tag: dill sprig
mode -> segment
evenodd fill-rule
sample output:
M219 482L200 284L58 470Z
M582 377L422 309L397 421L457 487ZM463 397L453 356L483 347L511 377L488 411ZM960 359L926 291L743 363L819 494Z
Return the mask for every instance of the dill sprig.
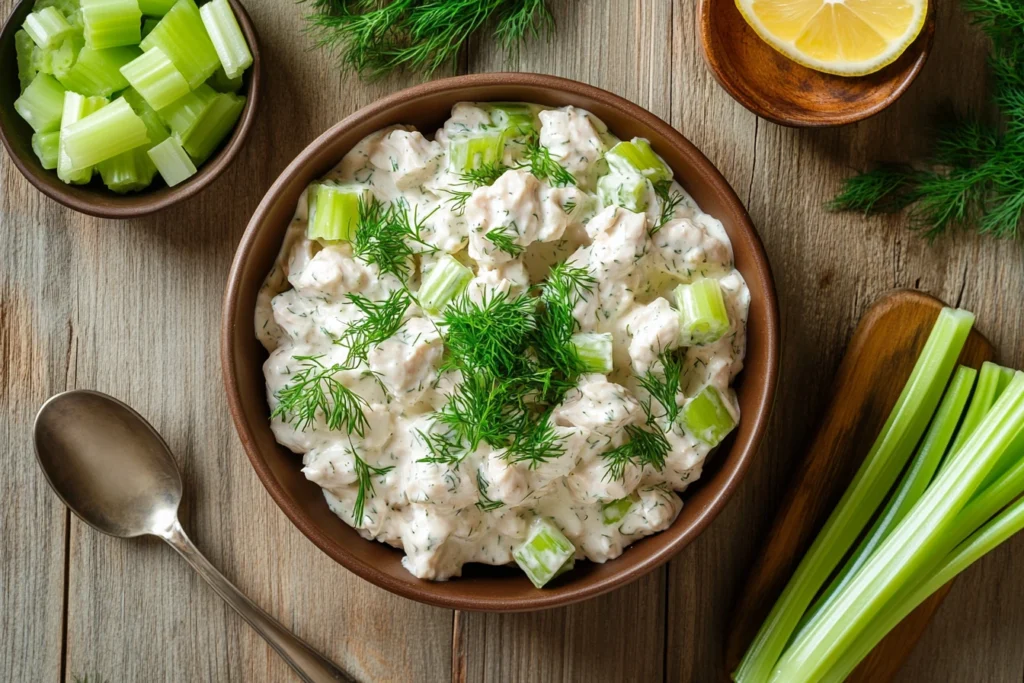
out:
M515 239L518 235L514 220L510 226L502 226L492 229L485 234L485 238L493 244L498 250L506 253L512 257L516 257L524 251L524 247L516 242Z
M550 32L555 22L544 0L308 0L314 11L307 19L318 46L326 49L337 57L341 66L367 79L377 79L397 70L417 71L429 75L447 65L452 65L470 37L486 27L492 27L494 36L511 56L524 39Z
M501 500L494 500L488 497L487 493L489 485L481 470L478 469L476 479L479 496L479 500L475 506L482 511L487 512L493 511L505 506Z
M457 434L452 431L426 433L421 430L417 430L419 437L427 447L430 454L417 460L420 462L442 464L452 468L462 461L466 453Z
M625 429L629 440L621 446L601 454L605 461L605 470L604 481L614 481L623 479L627 465L631 464L640 468L648 464L660 471L664 469L666 457L671 447L662 431L656 428L650 431L634 425L628 425Z
M658 359L661 371L657 371L652 367L643 375L637 378L638 382L648 393L650 397L640 402L646 414L648 424L653 424L656 419L663 418L671 425L677 419L681 409L677 402L677 398L680 388L682 372L682 361L676 354L669 352L663 352ZM653 405L654 401L660 406L662 411L660 415L653 414Z
M684 200L683 194L672 189L672 180L655 183L653 185L656 194L661 201L661 209L658 222L653 228L649 230L649 235L652 236L658 232L663 226L675 217L676 210Z
M452 213L458 216L464 215L467 202L472 195L472 190L461 190L440 188L440 190L449 196L445 201L450 205Z
M448 354L445 366L473 373L484 372L494 377L513 378L523 374L525 360L523 350L535 325L536 299L527 295L511 296L506 292L486 293L478 304L463 293L448 305L439 324L445 335L445 344Z
M534 418L527 418L516 433L512 443L507 449L503 456L505 460L511 463L524 462L528 464L529 469L535 469L544 463L563 455L565 451L550 419L550 409L538 417Z
M586 267L573 266L563 262L552 267L541 288L540 299L543 305L537 316L536 332L533 336L533 347L542 366L552 368L559 376L558 391L571 387L585 370L585 365L579 357L570 339L579 326L572 312L579 301L596 286L596 281Z
M482 441L495 448L505 447L520 428L524 419L525 407L523 396L515 380L501 379L485 371L470 373L451 393L448 401L436 415L437 421L448 429L468 451L474 451Z
M363 313L364 317L351 323L341 335L333 339L333 343L347 348L349 352L348 359L345 365L350 368L355 366L358 361L366 362L369 350L396 334L404 323L405 315L412 302L412 297L406 289L393 290L384 301L373 301L360 294L350 293L346 295L347 300Z
M547 181L555 187L561 187L577 184L576 177L563 166L552 158L548 149L540 144L536 135L531 135L527 140L525 146L526 161L520 166L528 169L540 181Z
M301 431L314 422L318 412L322 415L329 430L343 430L347 433L355 433L362 438L368 423L362 408L368 404L363 398L340 382L335 376L345 368L339 364L327 366L321 362L322 356L294 356L302 365L302 369L292 374L290 382L275 394L279 402L271 415L272 419L279 416Z
M966 228L1000 237L1017 237L1024 206L1024 14L1018 2L1003 0L963 0L962 5L993 42L989 65L994 77L994 99L1004 119L1001 126L988 125L976 120L954 117L939 127L938 139L930 159L920 166L884 165L846 180L841 191L829 205L832 210L862 211L866 214L908 211L913 226L931 239L953 228Z
M459 174L459 178L462 183L474 187L480 187L493 185L504 173L513 168L500 162L482 164L479 168L467 170Z
M366 496L374 497L375 493L372 477L377 476L383 476L395 468L391 466L381 468L370 465L363 460L353 448L349 452L353 459L353 465L357 480L357 494L353 510L353 519L355 524L361 524L364 518Z
M436 248L424 241L421 235L423 224L431 215L418 219L415 208L410 212L404 200L386 204L374 197L367 200L360 199L358 225L352 245L354 254L368 264L375 264L381 274L389 273L404 281L408 279L410 271L410 260L414 255L436 252Z

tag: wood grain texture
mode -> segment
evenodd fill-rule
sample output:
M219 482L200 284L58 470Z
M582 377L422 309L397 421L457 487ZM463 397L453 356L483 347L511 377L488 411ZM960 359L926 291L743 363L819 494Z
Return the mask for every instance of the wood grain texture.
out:
M858 470L901 393L943 305L938 300L910 290L898 290L875 303L862 318L850 342L835 379L830 404L802 461L738 600L727 641L726 662L728 671L735 668L802 558ZM938 591L876 647L870 658L850 677L851 683L887 683L896 674L949 589ZM959 363L976 369L994 356L992 345L974 329L959 357Z
M679 128L719 167L748 206L773 262L784 316L783 377L769 436L736 496L715 523L665 569L610 595L570 608L531 615L458 615L399 599L360 581L329 560L292 527L258 483L236 439L223 401L216 341L223 285L234 245L262 194L291 158L329 125L380 96L421 80L413 75L368 85L336 72L302 32L301 7L277 0L247 0L267 66L263 105L249 144L226 174L197 199L159 216L124 222L91 219L67 211L33 191L5 157L0 157L0 414L5 506L0 573L0 680L71 681L74 674L97 673L111 683L145 681L257 683L296 680L284 664L167 549L155 543L108 540L68 516L47 489L31 456L28 424L44 397L71 385L105 390L133 404L164 434L177 456L188 486L185 526L212 561L265 608L364 681L715 681L721 675L725 629L737 592L828 398L833 376L853 328L870 302L894 287L915 287L972 309L1004 362L1024 366L1024 252L1021 245L962 235L928 245L906 230L903 220L827 214L821 207L845 175L875 159L902 159L924 150L929 136L923 125L947 97L963 108L984 103L983 44L952 3L938 4L938 31L932 59L903 99L878 118L841 130L793 131L756 119L719 88L701 61L695 28L695 0L553 0L559 26L556 40L527 47L511 68L548 72L589 82L640 103ZM971 569L959 580L899 678L903 681L1020 683L1024 676L1024 538L1018 538ZM463 65L474 72L507 66L489 42L472 45ZM62 619L67 621L66 651L62 651ZM0 0L5 16L13 0Z

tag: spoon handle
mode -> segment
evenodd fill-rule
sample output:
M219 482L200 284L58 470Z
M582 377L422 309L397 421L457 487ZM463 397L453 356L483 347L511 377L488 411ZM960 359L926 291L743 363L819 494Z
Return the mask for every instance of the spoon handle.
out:
M257 606L215 568L190 540L176 518L168 530L158 535L177 551L217 593L249 623L294 670L305 683L355 683L349 676Z

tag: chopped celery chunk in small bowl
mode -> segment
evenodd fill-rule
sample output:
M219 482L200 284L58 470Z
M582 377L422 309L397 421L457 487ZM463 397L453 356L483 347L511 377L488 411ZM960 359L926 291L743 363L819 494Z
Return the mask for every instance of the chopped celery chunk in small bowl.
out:
M0 138L18 169L37 188L63 205L94 216L121 218L152 213L191 196L210 184L237 155L251 126L258 101L260 63L256 34L249 16L236 0L143 0L21 0L0 35Z

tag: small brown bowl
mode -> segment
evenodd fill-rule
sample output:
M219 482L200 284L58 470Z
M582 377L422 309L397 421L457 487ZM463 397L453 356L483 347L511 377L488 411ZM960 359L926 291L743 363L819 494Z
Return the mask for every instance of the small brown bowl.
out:
M434 605L465 610L524 611L565 605L604 593L634 580L664 563L695 538L723 508L754 455L767 424L776 387L779 346L778 312L773 280L766 254L745 210L726 180L688 140L661 119L618 96L584 84L547 75L495 73L450 78L412 87L375 102L335 125L313 142L284 170L260 203L239 244L228 279L222 323L221 354L229 407L242 443L261 481L288 517L324 552L364 579L399 595ZM536 590L520 571L469 564L463 577L442 583L416 579L401 566L402 552L381 543L365 540L330 511L318 486L301 475L301 459L276 443L271 431L262 365L268 355L254 335L254 312L258 292L277 255L302 189L336 165L357 142L374 131L396 124L411 124L426 132L434 131L449 117L452 106L459 101L526 101L552 106L574 105L595 113L620 137L647 137L701 207L722 221L733 243L736 264L751 290L746 366L737 389L743 416L734 437L709 459L701 481L685 493L683 511L669 529L635 543L618 559L602 564L583 562L548 589Z
M897 60L876 73L859 77L842 77L813 70L791 60L777 51L757 35L744 19L733 0L699 0L698 19L703 56L715 79L737 101L755 114L778 124L795 127L823 127L844 125L868 118L894 103L907 89L919 73L928 57L935 31L935 0L930 0L924 27L918 37Z
M256 115L260 91L261 63L257 34L248 13L238 0L229 0L253 56L253 64L245 73L241 94L246 95L246 103L234 131L218 152L205 162L192 178L172 188L165 186L158 175L151 187L139 192L120 194L110 191L96 177L87 185L67 185L57 177L56 171L43 169L31 146L32 129L14 109L14 102L20 93L14 36L32 9L33 0L21 0L6 22L0 35L0 138L12 161L25 178L47 196L74 210L97 217L121 219L153 213L195 195L215 180L235 158L243 145Z

